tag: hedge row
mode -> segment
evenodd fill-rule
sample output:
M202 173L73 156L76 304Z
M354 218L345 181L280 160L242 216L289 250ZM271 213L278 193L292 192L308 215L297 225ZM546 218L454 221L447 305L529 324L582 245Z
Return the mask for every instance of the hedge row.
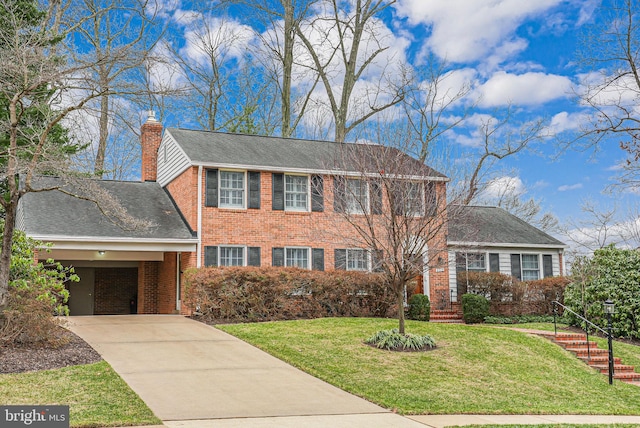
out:
M391 315L395 310L395 296L390 291L381 275L361 272L334 271L322 272L293 268L255 267L230 267L226 268L204 268L187 271L184 292L185 303L192 308L196 308L199 315L207 322L224 321L262 321L307 318L330 317L383 317Z
M548 277L540 280L523 282L506 275L500 273L458 272L458 281L467 292L484 296L490 301L490 315L495 316L538 315L553 315L553 307L552 302L556 300L563 301L564 288L570 283L570 279L566 277Z

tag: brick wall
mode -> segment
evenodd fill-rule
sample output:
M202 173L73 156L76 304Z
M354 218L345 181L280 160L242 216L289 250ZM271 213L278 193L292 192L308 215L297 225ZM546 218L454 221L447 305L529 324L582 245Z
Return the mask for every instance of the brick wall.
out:
M159 263L158 269L157 296L157 305L158 313L163 314L170 314L175 312L176 308L176 297L177 253L165 253L163 262Z
M203 251L205 246L226 245L237 245L256 246L261 248L261 266L272 266L272 247L298 246L324 249L325 269L329 270L334 268L334 249L339 248L366 248L357 235L341 215L334 212L333 203L333 182L331 177L324 177L324 212L303 212L273 211L272 206L272 174L268 172L261 172L261 198L260 209L233 210L208 207L203 207L201 232ZM441 262L431 267L429 273L431 296L432 301L445 299L448 306L449 292L447 265L448 255L446 248L446 226L442 226L438 233L429 243L429 248L439 250L435 256L430 255L430 267L439 256ZM167 186L177 204L183 212L189 213L188 218L193 230L197 229L196 209L197 193L197 167L192 167ZM446 205L445 183L437 183L438 198ZM203 202L206 187L204 173L202 178ZM204 265L204 251L200 262ZM183 265L182 270L187 268Z
M131 314L130 300L135 298L138 292L138 268L95 268L94 309L94 314L101 315Z
M159 262L150 261L139 262L138 275L138 314L153 314L158 313L158 287L157 287L159 276Z

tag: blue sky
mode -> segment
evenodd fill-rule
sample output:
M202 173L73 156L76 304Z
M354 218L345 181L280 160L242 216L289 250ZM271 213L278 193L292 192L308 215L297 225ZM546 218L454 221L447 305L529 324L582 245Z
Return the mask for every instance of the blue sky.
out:
M581 78L588 70L580 69L576 54L581 38L589 28L603 20L599 0L397 0L378 24L378 34L386 34L390 55L384 58L403 58L418 70L429 55L446 62L452 87L464 82L470 85L470 93L449 113L453 117L472 105L468 118L460 127L447 133L444 143L454 148L458 161L476 152L481 141L477 133L477 124L482 120L503 114L510 105L512 110L511 130L525 122L543 120L559 138L548 138L534 145L527 151L500 163L493 173L494 190L508 183L525 198L534 197L540 201L544 210L553 212L563 224L569 219L584 217L579 208L584 199L592 199L602 208L636 202L637 195L627 191L617 191L612 195L603 194L605 188L611 184L617 167L627 157L614 140L602 144L597 151L561 150L559 143L569 140L577 129L579 119L590 112L575 100L574 91L580 90ZM197 54L187 40L193 30L192 9L189 3L176 0L164 0L162 17L173 24L172 31L181 46L176 46L184 56L197 60ZM252 36L248 34L254 24L246 15L226 16L228 26L238 32L247 34L238 50L250 48ZM213 28L218 17L214 13L209 18ZM185 125L169 118L167 125Z

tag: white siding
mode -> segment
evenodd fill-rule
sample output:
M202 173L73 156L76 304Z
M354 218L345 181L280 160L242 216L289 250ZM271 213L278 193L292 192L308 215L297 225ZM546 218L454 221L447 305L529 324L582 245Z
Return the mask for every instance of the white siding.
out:
M164 135L158 151L157 168L157 180L160 185L164 187L190 166L191 162L187 156L167 130Z
M543 278L543 264L542 255L552 255L552 266L553 276L558 276L561 274L560 269L560 255L562 251L557 249L520 248L473 248L466 248L458 250L453 249L449 251L449 284L450 290L454 290L454 295L457 294L456 252L478 252L485 253L487 272L490 268L489 254L499 254L499 266L501 274L511 275L511 254L537 254L539 257L539 264L540 278ZM457 299L459 302L460 295Z

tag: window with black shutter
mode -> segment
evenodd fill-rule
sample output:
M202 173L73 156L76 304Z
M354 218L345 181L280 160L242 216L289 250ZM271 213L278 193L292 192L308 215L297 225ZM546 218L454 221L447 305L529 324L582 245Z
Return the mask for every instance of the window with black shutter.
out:
M490 272L500 272L499 254L497 253L491 253L489 254L490 266Z
M320 271L324 271L324 249L320 248L313 248L312 251L312 269L315 270Z
M254 266L258 267L261 266L261 251L260 247L248 247L247 250L248 256L248 260L247 265L250 266Z
M208 267L217 267L218 263L218 247L216 246L205 246L205 266Z
M335 249L334 252L335 269L338 270L346 270L346 249Z
M260 209L260 189L261 191L260 182L260 172L250 171L248 174L248 182L249 186L248 201L248 209Z
M324 181L322 176L318 175L311 175L311 203L313 212L324 212Z
M218 169L206 169L205 192L205 206L210 207L218 207Z
M543 255L543 277L549 277L553 276L553 274L552 255Z
M276 248L272 248L272 266L277 267L281 267L285 265L284 248L280 247Z
M272 173L272 210L284 210L284 174L278 173Z

